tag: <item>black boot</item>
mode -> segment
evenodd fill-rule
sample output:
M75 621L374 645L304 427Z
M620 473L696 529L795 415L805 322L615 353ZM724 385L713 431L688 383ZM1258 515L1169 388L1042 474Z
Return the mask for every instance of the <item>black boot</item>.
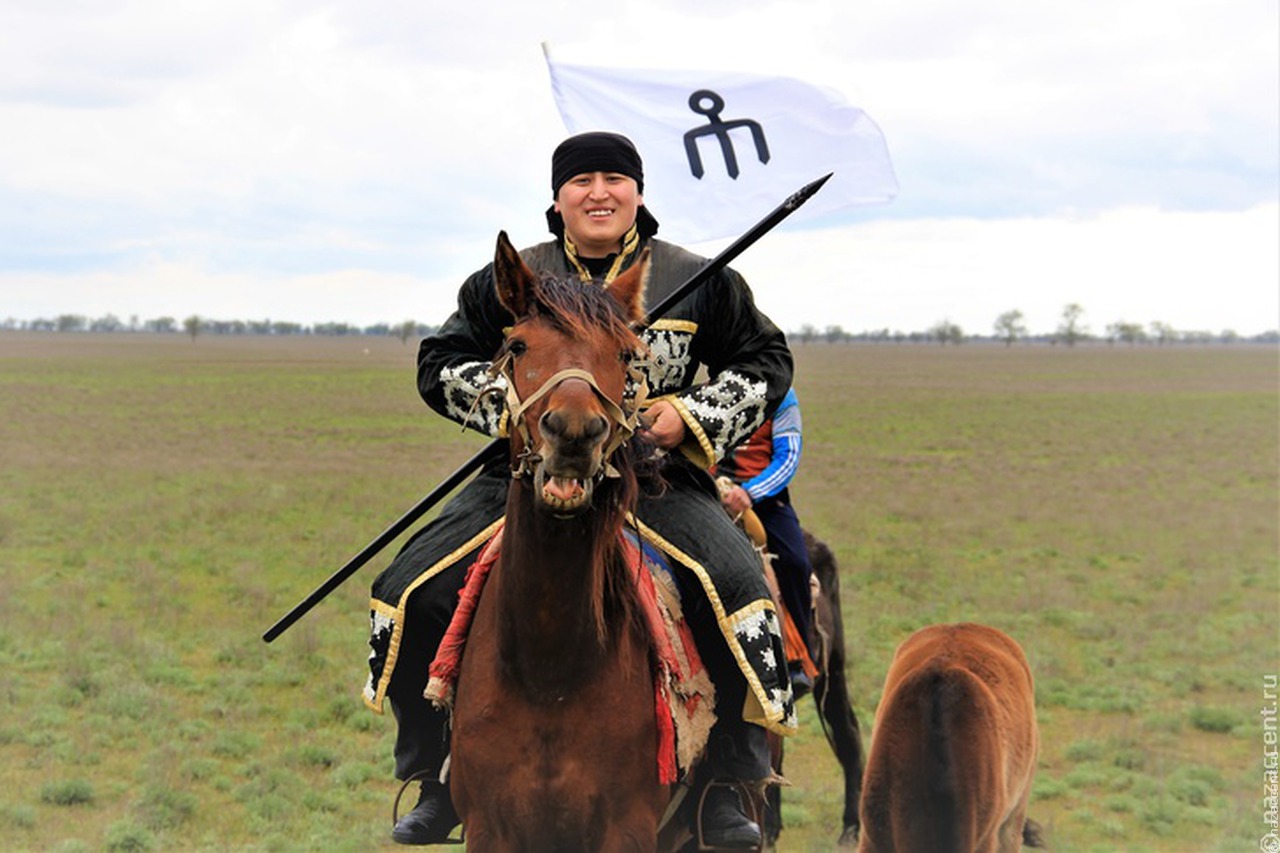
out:
M423 781L419 799L414 809L401 817L396 823L392 831L392 839L400 844L415 845L439 844L447 841L451 832L460 822L451 800L447 786L437 781Z
M757 823L747 817L736 787L722 784L714 784L707 790L702 812L702 840L706 846L716 848L759 848L762 843L761 830Z
M745 722L740 716L726 716L717 721L709 739L702 778L708 786L701 814L702 839L707 846L725 848L759 848L763 842L760 826L747 816L739 795L739 786L722 784L726 780L745 780L749 783L768 778L772 772L767 735L762 727ZM728 707L740 707L741 699L736 698Z

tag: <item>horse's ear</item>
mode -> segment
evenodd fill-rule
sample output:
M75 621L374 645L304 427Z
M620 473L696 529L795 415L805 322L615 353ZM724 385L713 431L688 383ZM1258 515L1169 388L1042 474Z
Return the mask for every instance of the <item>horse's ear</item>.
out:
M641 251L638 261L613 281L608 287L608 291L621 306L627 319L633 322L642 320L645 312L644 301L650 270L650 259L651 251L648 246Z
M501 231L498 236L493 267L495 286L499 301L514 317L519 318L526 316L533 301L533 291L537 281L536 277L511 243L505 231Z

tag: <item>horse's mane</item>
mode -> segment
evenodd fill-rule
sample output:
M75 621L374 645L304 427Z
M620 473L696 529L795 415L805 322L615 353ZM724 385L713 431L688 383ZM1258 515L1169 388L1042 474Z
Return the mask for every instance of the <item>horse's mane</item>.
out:
M637 352L644 346L617 304L604 287L570 278L559 278L545 273L536 289L530 312L531 316L543 316L563 332L581 337L590 328L601 328L614 339L622 350Z
M616 450L610 461L620 476L608 479L597 488L594 511L590 515L590 535L595 551L595 560L606 569L596 574L592 599L601 604L595 609L596 635L601 644L607 642L611 627L631 625L647 636L648 628L640 608L634 583L626 569L625 556L619 536L627 514L634 509L639 496L641 478L646 484L646 493L653 489L652 483L659 481L657 460L652 443L640 436L634 436ZM580 338L603 331L615 341L619 353L639 354L646 348L618 304L605 288L597 284L543 274L529 307L528 316L542 319L567 335Z

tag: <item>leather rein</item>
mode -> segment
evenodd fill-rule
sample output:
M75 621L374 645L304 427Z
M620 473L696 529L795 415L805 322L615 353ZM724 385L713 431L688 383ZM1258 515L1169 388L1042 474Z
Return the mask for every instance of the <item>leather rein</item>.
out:
M506 380L505 396L512 429L520 436L522 448L511 464L513 478L518 479L532 473L542 460L542 454L534 449L534 441L524 416L529 408L565 381L571 379L579 379L587 383L603 406L614 427L610 438L602 452L603 465L596 475L596 480L621 476L610 460L616 450L635 433L643 405L648 398L648 383L641 368L646 362L634 359L627 364L627 375L636 392L630 398L629 411L606 395L591 372L580 368L569 368L558 371L550 377L534 392L523 400L519 396L511 369L513 356L509 351L489 367L490 384L477 395L476 401L489 393L504 393L497 381L500 376Z

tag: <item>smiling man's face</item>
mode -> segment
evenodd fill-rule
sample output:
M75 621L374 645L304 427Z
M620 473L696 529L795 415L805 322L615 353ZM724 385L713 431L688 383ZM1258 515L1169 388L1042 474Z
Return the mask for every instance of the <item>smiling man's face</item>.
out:
M620 251L622 238L635 221L638 209L643 203L637 182L628 176L614 172L595 171L576 175L560 186L555 201L555 210L561 215L567 236L573 241L581 257L602 257Z

